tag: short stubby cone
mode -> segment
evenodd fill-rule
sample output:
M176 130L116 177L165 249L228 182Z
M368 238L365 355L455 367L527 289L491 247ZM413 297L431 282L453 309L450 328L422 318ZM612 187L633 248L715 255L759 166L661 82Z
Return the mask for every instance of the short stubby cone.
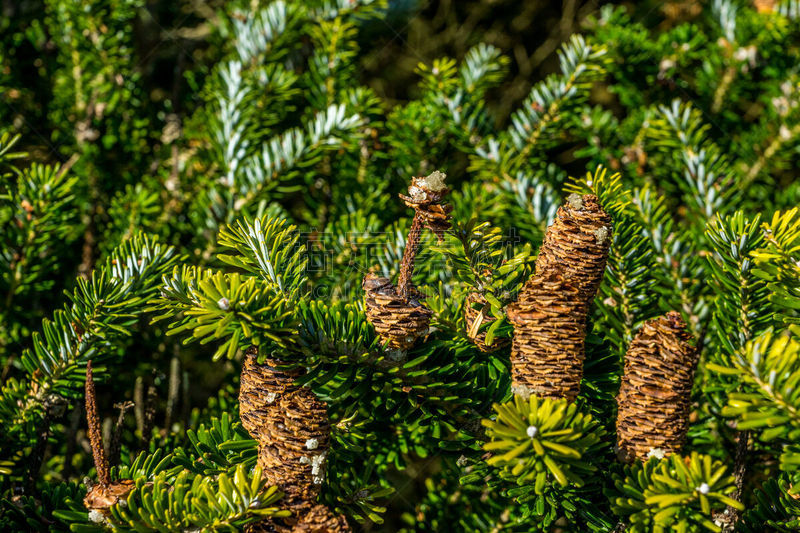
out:
M365 307L368 320L373 326L380 337L391 349L400 350L406 350L413 346L417 339L427 332L432 314L431 310L423 304L424 296L411 286L408 297L402 297L397 294L396 289L387 278L381 278L368 273L363 282L363 287L365 291Z

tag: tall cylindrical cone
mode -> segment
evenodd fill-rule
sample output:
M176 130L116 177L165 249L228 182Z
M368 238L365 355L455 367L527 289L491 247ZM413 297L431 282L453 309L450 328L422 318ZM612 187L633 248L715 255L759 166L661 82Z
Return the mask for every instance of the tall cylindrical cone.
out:
M518 300L507 308L508 317L514 326L511 356L513 392L526 396L532 394L545 397L575 399L579 391L583 370L585 327L586 317L584 307L580 299L580 290L566 280L556 269L531 278L526 284Z
M550 270L556 269L563 273L563 277L578 288L583 302L588 309L602 281L611 240L611 217L601 208L596 196L572 194L568 198L566 203L558 209L556 219L548 228L536 262L536 274L541 274Z
M325 402L319 400L309 388L298 386L293 382L304 373L301 369L283 370L279 361L267 359L263 364L257 363L257 349L249 349L246 354L241 377L240 398L240 414L243 425L258 443L258 463L269 486L277 486L284 493L280 506L293 512L286 518L265 520L248 526L247 531L251 533L266 531L276 532L329 531L334 533L350 531L345 519L316 502L324 478L326 457L330 446L330 425Z
M363 281L363 287L365 291L365 308L368 319L382 340L386 341L391 349L400 350L407 350L415 343L417 339L427 332L432 314L431 310L422 303L424 296L412 286L408 290L408 297L403 297L398 294L393 284L387 279L368 274Z
M624 374L617 400L618 407L617 428L618 445L620 458L627 461L635 459L645 460L652 454L664 455L679 452L684 443L688 429L690 398L698 352L690 343L691 337L679 313L671 312L663 316L645 323L630 345L625 358Z
M505 338L501 339L494 339L491 345L486 344L486 329L480 326L490 324L497 319L487 310L482 309L488 304L486 300L480 293L472 292L467 295L465 309L465 317L467 336L480 351L487 353L496 351L508 345L509 339Z

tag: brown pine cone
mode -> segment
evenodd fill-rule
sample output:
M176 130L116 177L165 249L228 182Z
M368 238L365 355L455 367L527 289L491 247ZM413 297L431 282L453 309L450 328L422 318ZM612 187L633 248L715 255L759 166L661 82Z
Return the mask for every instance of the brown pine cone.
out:
M387 343L391 349L402 350L407 350L415 343L418 338L427 332L432 314L431 310L422 303L424 296L412 286L408 289L409 294L406 299L397 294L396 289L389 279L378 277L370 273L363 280L363 287L365 291L365 308L368 319L382 340Z
M620 458L626 462L635 459L646 460L651 454L664 455L679 452L684 443L688 429L690 409L690 398L698 352L690 343L691 337L679 313L670 311L665 316L646 322L630 345L625 358L624 374L617 400L618 407L617 428L618 445Z
M552 269L557 269L562 272L565 279L572 283L579 289L582 302L588 308L591 304L602 281L611 240L611 217L600 207L596 196L571 194L567 199L567 203L559 208L556 219L548 228L536 262L536 274L541 274Z
M268 484L279 488L284 494L280 503L282 508L292 511L292 515L286 518L263 520L250 525L245 529L252 533L264 532L321 531L325 529L308 529L317 523L322 528L328 523L319 518L323 513L318 507L325 509L333 531L349 531L344 517L335 515L316 502L324 478L326 458L330 444L330 425L325 402L319 400L309 388L295 385L295 380L303 374L302 369L283 370L279 361L269 359L263 364L257 363L257 349L251 348L246 353L241 376L240 399L240 414L243 425L258 443L258 463Z
M293 382L302 374L302 369L283 370L277 368L281 365L278 361L267 359L264 364L257 364L257 348L253 347L246 351L240 382L239 402L240 406L240 417L244 428L257 440L263 440L263 425L270 410L287 391L291 392L297 389Z
M451 227L450 220L451 205L440 203L449 190L444 184L446 175L439 171L435 171L428 176L424 177L413 177L408 196L400 194L400 198L410 207L414 209L424 225L433 231L440 240L444 232Z
M283 506L296 511L304 511L314 505L324 478L326 458L330 443L330 427L326 405L309 388L303 387L284 395L268 413L264 425L264 436L259 445L258 463L262 468L269 484L277 486L284 493Z
M585 327L586 318L585 309L581 301L579 289L564 279L560 272L553 270L533 277L527 282L517 301L507 307L507 314L514 327L511 356L513 389L515 393L525 396L532 394L545 397L575 399L578 394L583 371Z
M490 346L486 344L486 330L480 327L493 322L497 319L492 316L488 308L484 309L474 309L474 305L486 306L487 301L480 293L474 292L467 294L465 310L465 317L467 336L480 351L487 353L496 351L508 345L511 340L507 338L499 339L495 338Z

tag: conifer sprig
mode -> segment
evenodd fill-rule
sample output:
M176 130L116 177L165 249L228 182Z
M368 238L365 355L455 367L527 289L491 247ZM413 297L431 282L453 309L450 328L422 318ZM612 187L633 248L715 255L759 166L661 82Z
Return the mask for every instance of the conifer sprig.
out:
M22 356L22 363L27 375L27 380L9 379L0 392L0 420L12 430L3 435L3 451L16 461L22 460L18 454L33 438L46 413L63 412L64 401L78 397L77 390L84 382L85 366L89 358L110 360L119 340L132 334L131 328L145 308L147 300L156 294L160 277L172 268L177 259L174 249L159 244L151 236L137 235L119 247L99 270L94 271L89 279L78 278L76 288L68 297L71 304L55 313L52 320L44 319L41 333L33 333L33 350L26 350Z

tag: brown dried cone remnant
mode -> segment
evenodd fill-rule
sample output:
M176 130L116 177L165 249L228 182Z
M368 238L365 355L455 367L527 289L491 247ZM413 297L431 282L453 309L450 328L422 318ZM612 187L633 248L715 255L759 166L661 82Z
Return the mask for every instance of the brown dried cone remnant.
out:
M103 516L107 516L110 512L110 507L126 497L136 485L133 480L127 479L111 481L109 471L109 465L105 455L102 439L101 429L96 404L96 398L91 361L87 362L85 389L86 410L88 427L88 433L99 483L88 488L88 492L84 499L84 504L90 511L90 519L96 519L91 512L96 512Z
M424 334L428 329L432 313L423 303L424 295L412 287L408 290L408 297L401 297L389 279L368 274L363 281L363 287L365 291L365 308L367 317L380 337L386 342L391 349L400 350L406 350L412 346L418 338Z
M506 338L500 339L495 338L490 346L486 342L486 330L485 326L493 322L497 319L492 315L486 300L480 293L472 292L467 295L465 310L465 317L467 336L480 351L487 353L498 350L508 345L511 340Z
M562 272L565 279L575 284L579 291L581 300L588 309L591 304L603 279L612 233L611 218L600 206L596 196L571 194L564 205L559 208L555 220L548 228L536 262L536 275L551 270L558 270Z
M414 177L408 190L409 195L399 195L404 202L416 211L406 242L396 288L389 279L368 274L364 280L366 316L380 337L394 350L406 350L412 346L419 337L427 331L432 312L422 304L424 297L411 283L415 262L423 227L426 227L435 233L440 240L446 230L450 228L450 214L452 206L440 203L449 190L444 184L445 174L437 171L425 177Z
M533 394L545 397L575 399L579 391L583 371L585 326L586 321L585 308L581 301L579 289L565 279L559 271L553 270L532 277L526 284L517 301L507 307L507 316L514 326L511 356L512 372L512 387L515 394L526 396Z
M242 372L239 398L242 423L254 439L258 441L258 463L268 484L276 486L284 493L281 506L292 511L291 517L269 520L250 525L247 530L251 533L264 531L279 532L323 531L336 533L350 531L345 518L316 503L324 476L325 461L330 442L330 426L326 406L309 388L296 386L293 382L302 375L302 369L287 370L280 368L282 362L268 359L264 364L257 363L257 349L249 349L246 354Z
M410 207L415 210L415 220L418 219L440 239L445 231L450 228L450 213L452 209L452 205L440 203L449 191L444 182L446 175L439 171L434 171L427 177L412 177L412 185L408 188L409 195L399 194L400 198Z
M404 298L409 297L409 293L416 255L420 241L422 227L425 226L436 234L437 238L441 241L444 231L450 228L450 214L452 206L441 203L444 197L449 191L444 182L446 175L440 171L435 171L427 177L413 177L408 196L400 194L400 198L410 207L414 209L415 213L405 247L400 269L397 288L397 294Z
M618 407L617 430L619 454L621 460L630 461L636 458L643 460L654 454L660 456L679 452L684 443L688 429L690 397L697 357L697 352L690 342L690 336L679 312L669 312L665 316L646 322L630 345L625 358L624 374L617 399Z

